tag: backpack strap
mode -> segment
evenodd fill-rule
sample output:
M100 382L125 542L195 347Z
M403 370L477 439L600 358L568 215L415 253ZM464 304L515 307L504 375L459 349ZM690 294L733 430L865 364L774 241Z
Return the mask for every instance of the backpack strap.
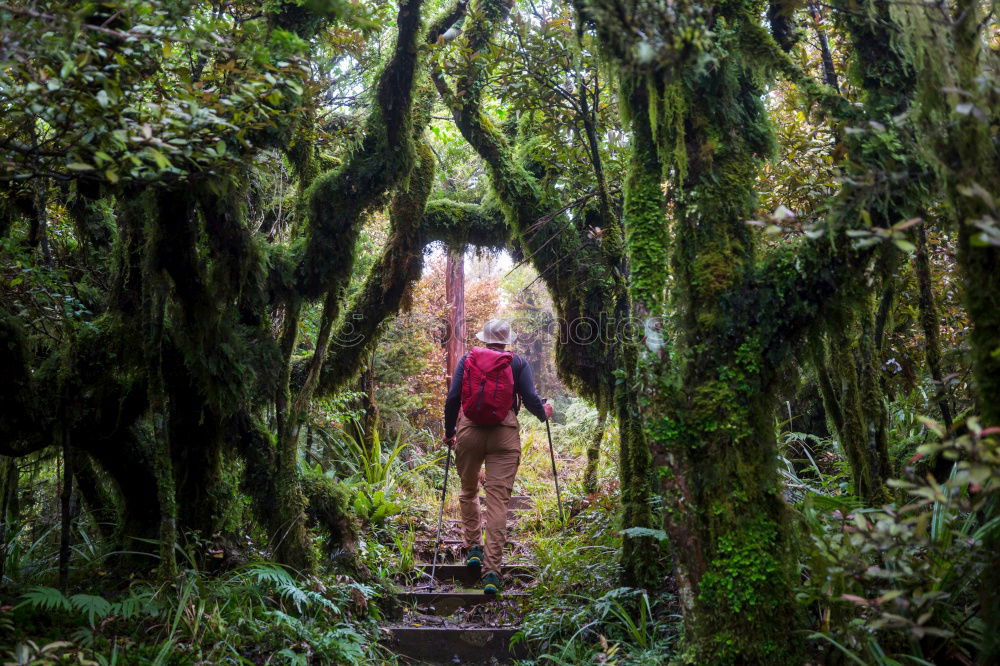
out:
M521 398L517 389L519 382L520 375L526 362L527 361L516 354L513 355L512 369L514 384L514 401L513 408L516 414L519 412L521 405Z

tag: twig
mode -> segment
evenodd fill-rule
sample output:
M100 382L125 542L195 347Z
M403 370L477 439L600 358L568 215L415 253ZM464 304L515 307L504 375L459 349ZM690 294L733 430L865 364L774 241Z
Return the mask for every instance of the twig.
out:
M560 214L587 201L590 198L599 194L600 190L594 190L559 209L540 218L530 225L527 230L536 233L543 226ZM525 258L510 269L503 279L505 279L509 276L516 270L529 261L539 252L555 239L565 228L554 234L540 246ZM609 191L609 195L613 193L618 193L620 190L616 188Z
M88 30L122 39L152 39L192 45L201 48L228 53L235 53L237 49L215 45L207 41L187 39L155 34L130 31L119 31L96 25L84 23L81 27ZM66 19L55 15L38 12L28 9L17 8L4 4L0 4L0 10L8 12L17 16L22 16L58 23L67 24Z

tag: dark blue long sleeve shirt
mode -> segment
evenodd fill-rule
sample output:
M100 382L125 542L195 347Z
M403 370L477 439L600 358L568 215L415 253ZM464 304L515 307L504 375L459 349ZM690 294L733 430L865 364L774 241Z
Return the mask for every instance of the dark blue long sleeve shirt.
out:
M536 393L533 381L533 376L529 365L526 360L515 354L512 365L516 395L520 396L521 400L528 411L542 421L546 420L543 403ZM464 371L464 365L467 355L463 355L457 365L450 385L445 404L445 433L448 438L455 434L458 414L461 406L462 382ZM517 400L515 400L513 409L518 410Z

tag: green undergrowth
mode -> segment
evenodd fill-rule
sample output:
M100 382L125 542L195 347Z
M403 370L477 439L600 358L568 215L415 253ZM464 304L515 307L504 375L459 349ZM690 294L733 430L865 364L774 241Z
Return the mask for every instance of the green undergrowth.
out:
M312 429L301 471L307 486L321 483L335 488L350 549L330 549L321 530L314 534L314 545L324 562L316 574L304 575L270 562L269 536L251 522L243 524L244 532L206 541L186 533L177 559L185 564L179 578L167 583L157 578L144 553L121 551L113 538L102 539L87 512L75 527L67 593L57 590L59 520L25 511L25 517L37 522L10 525L11 547L3 551L3 582L0 586L0 660L17 664L77 663L82 664L390 664L397 659L379 645L379 625L389 615L398 576L413 571L413 537L428 522L431 499L443 478L443 457L375 431L369 438L358 429ZM24 488L23 499L31 508L53 502L59 488L49 466L39 466L45 472ZM326 510L310 505L309 512Z
M618 559L621 544L617 492L614 484L604 483L597 493L585 497L576 493L577 488L570 487L568 502L572 516L564 527L560 525L557 514L550 515L547 526L532 535L532 548L535 553L538 575L521 633L514 640L524 642L533 657L524 664L582 664L587 663L664 664L671 653L677 634L679 618L673 595L664 590L652 595L640 590L620 586L621 572Z
M393 593L416 580L417 543L435 532L445 465L440 443L428 433L421 441L365 433L356 425L348 429L318 428L312 432L303 465L304 477L339 487L354 534L350 552L329 552L318 535L314 544L325 556L321 574L301 576L268 561L268 538L250 525L242 543L203 541L184 534L188 546L178 554L185 570L171 582L156 581L152 572L132 573L125 563L140 556L113 550L88 518L77 523L68 592L57 591L58 521L33 512L24 514L39 524L20 523L4 560L5 581L0 589L0 656L14 664L392 664L397 659L379 646L380 625L393 617ZM890 482L893 503L869 507L854 495L843 453L835 440L787 430L787 423L775 422L785 497L793 511L803 552L795 594L812 663L967 663L988 630L977 616L982 575L992 565L984 546L1000 529L996 506L1000 475L996 433L967 418L950 440L936 423L903 409L892 415L897 480ZM584 489L585 460L595 438L596 412L579 399L559 398L550 430L561 484L562 516L556 497L547 427L525 412L521 413L522 460L514 491L532 499L508 537L522 544L518 554L535 574L516 641L528 654L520 666L551 664L667 664L682 660L680 605L674 591L668 550L659 559L662 586L649 592L622 586L622 534L616 427L610 423L600 444L595 491ZM33 506L57 494L57 479L46 466L22 497ZM936 455L957 462L948 481L937 483L926 474ZM735 549L730 577L767 574ZM446 518L458 518L458 479L452 464L448 480ZM648 530L648 535L663 541L662 531Z
M520 633L513 640L523 643L531 657L520 664L662 664L669 660L678 630L679 619L674 597L668 590L658 590L653 594L621 586L621 512L617 469L618 437L616 425L609 424L601 441L596 492L588 493L584 487L586 452L595 437L597 412L579 399L554 400L556 413L550 428L559 472L565 521L561 520L552 478L552 466L545 426L529 416L522 418L522 461L516 488L532 497L534 508L525 514L520 535L530 548L537 574ZM664 582L668 583L669 564L663 560Z
M92 593L84 581L79 581L68 595L48 586L34 586L24 590L0 608L0 649L17 664L65 663L94 664L122 664L261 663L294 664L316 663L365 664L386 659L376 640L380 590L342 577L298 577L274 563L258 562L215 575L188 569L173 584L134 579L116 593Z

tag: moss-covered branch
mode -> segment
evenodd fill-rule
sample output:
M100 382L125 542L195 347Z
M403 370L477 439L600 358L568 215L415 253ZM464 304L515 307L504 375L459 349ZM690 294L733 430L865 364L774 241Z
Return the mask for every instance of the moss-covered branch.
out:
M565 214L559 191L550 186L554 179L531 115L521 117L514 144L483 110L480 100L492 66L488 58L490 45L511 7L502 0L480 0L472 3L460 46L461 52L471 54L461 65L452 85L441 71L433 72L434 83L463 136L485 163L492 187L512 233L512 241L524 251L548 288L559 316L560 329L556 357L560 378L577 392L595 401L599 409L614 411L619 420L623 515L626 527L652 528L650 457L641 428L636 394L619 377L618 372L630 377L634 368L634 340L621 338L631 313L625 286L624 260L617 222L601 215L596 207L586 207L571 219ZM658 551L655 543L648 538L628 538L622 552L624 584L651 588L659 584ZM599 241L585 232L592 227L602 227L607 237ZM584 335L574 327L583 322L591 335Z
M422 244L439 241L454 247L466 245L495 249L501 249L507 246L509 238L509 232L503 212L498 208L481 204L461 202L445 199L436 199L428 201L421 224Z
M432 78L462 135L484 161L490 176L490 182L512 234L512 242L519 245L542 276L552 295L563 327L556 353L560 377L580 393L610 410L613 398L614 352L607 337L580 342L567 330L571 323L583 320L606 324L609 313L618 313L613 297L622 291L618 272L621 256L607 257L602 242L586 237L585 228L591 224L588 217L579 227L558 211L563 209L558 193L547 187L548 165L540 155L537 134L532 131L533 118L522 117L514 145L481 107L480 100L491 66L487 56L492 41L509 13L510 5L500 0L480 0L472 3L460 44L463 51L472 54L462 65L452 85L441 71L432 72ZM602 220L592 224L608 229L614 228L614 223Z
M387 194L410 170L414 158L412 145L414 86L418 73L418 46L421 27L422 0L402 0L397 17L397 40L391 56L380 75L361 141L342 166L317 177L305 194L307 202L308 238L296 271L296 289L304 298L316 298L330 289L340 288L350 276L354 261L353 251L364 213L383 202Z
M325 357L316 387L316 395L328 395L343 387L354 375L360 366L365 353L377 339L382 322L397 312L407 291L420 274L422 262L421 224L433 181L434 165L433 156L428 145L421 141L417 148L417 162L408 180L408 188L396 191L390 206L391 233L380 257L369 273L365 285L345 312L338 329L334 332L329 351ZM299 370L297 365L295 377L298 384Z
M645 80L623 82L622 90L631 97L622 104L635 112L628 114L630 129L629 163L624 186L624 201L623 222L631 279L630 289L637 305L644 314L658 314L662 311L667 281L667 262L669 238L667 221L665 215L665 201L661 184L662 170L650 121L648 92Z

